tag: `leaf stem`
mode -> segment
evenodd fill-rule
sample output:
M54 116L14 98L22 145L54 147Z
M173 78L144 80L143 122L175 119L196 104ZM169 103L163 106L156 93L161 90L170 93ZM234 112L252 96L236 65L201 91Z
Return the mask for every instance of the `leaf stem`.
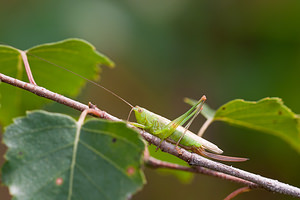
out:
M25 51L19 50L18 51L20 52L25 68L28 78L29 82L34 85L37 85L34 80L30 67L27 56Z
M212 122L213 120L213 118L208 118L205 122L201 127L198 133L196 134L200 137L202 137L205 131Z

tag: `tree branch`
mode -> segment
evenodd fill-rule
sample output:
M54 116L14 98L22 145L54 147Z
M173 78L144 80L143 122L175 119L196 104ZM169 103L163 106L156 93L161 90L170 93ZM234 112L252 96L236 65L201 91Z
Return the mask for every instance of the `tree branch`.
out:
M202 167L198 166L189 167L176 164L163 161L157 159L152 157L148 157L150 158L145 159L146 164L151 167L156 169L157 168L165 168L177 170L185 171L189 172L202 174L212 176L233 182L239 183L245 185L250 188L257 188L261 187L259 185L252 182L248 181L229 175L219 172Z
M129 125L131 127L138 131L144 138L144 139L153 144L160 147L162 151L169 153L185 161L193 166L198 166L206 168L212 170L220 172L257 184L261 188L263 188L269 191L280 193L300 198L300 189L296 187L268 178L263 177L246 171L242 170L220 163L210 160L199 155L188 151L184 149L181 149L181 153L180 155L175 146L165 141L161 142L161 140L153 135L137 128ZM29 91L39 96L44 97L63 104L78 110L81 111L85 110L89 108L89 106L83 104L61 95L48 90L42 87L30 84L10 77L0 73L0 79L1 81ZM110 120L115 121L121 121L121 120L97 108L93 108L96 110L93 114L99 117Z

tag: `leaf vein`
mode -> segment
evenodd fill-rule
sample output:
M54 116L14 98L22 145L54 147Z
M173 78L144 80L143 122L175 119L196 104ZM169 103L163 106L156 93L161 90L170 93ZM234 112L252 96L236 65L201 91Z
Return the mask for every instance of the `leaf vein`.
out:
M84 146L89 150L101 157L114 167L124 175L128 178L128 177L125 171L123 170L121 169L123 168L118 167L118 165L110 159L100 152L98 151L94 148L86 143L82 141L79 141L79 143L80 143Z

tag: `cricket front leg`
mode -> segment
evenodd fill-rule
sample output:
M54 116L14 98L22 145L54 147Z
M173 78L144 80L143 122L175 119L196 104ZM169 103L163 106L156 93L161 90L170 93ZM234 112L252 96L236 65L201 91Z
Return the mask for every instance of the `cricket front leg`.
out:
M145 130L149 129L153 127L153 125L151 126L145 126L145 125L134 122L126 122L129 123L131 125L132 125L143 130ZM164 139L161 139L161 141L159 145L157 146L156 151L160 148L160 145ZM154 132L153 135L156 135L157 136Z
M131 122L127 121L127 123L135 127L145 130L147 127L146 126L135 122Z

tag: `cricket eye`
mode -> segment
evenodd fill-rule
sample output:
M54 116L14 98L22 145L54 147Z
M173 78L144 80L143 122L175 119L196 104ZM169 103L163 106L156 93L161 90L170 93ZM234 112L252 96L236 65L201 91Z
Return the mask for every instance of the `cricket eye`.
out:
M139 113L142 113L142 109L140 107L138 110Z

